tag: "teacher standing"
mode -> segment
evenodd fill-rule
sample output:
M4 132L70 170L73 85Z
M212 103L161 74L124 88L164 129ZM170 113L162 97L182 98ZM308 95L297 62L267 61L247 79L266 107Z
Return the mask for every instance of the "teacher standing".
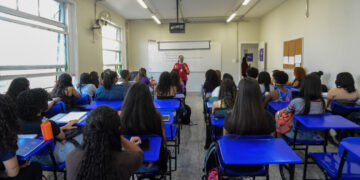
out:
M178 62L174 65L173 70L177 70L179 73L181 79L184 83L185 87L186 87L186 84L188 79L187 75L191 74L190 73L190 71L188 66L185 62L184 64L184 56L182 55L181 54L178 58ZM186 94L186 88L183 88L185 89L184 94L185 96Z

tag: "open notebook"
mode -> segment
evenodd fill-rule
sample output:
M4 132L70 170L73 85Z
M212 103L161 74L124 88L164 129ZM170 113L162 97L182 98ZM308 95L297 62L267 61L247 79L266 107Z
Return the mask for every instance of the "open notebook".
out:
M67 123L71 120L79 120L85 115L86 115L87 112L71 112L69 113L56 121L58 123Z

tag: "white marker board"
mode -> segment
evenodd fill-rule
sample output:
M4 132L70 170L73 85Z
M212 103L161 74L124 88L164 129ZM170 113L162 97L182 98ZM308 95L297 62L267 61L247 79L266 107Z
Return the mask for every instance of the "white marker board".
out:
M187 63L191 72L204 72L210 69L221 69L221 44L216 42L211 42L210 49L196 50L197 49L191 50L168 50L164 51L158 50L158 42L148 42L148 58L149 62L148 63L150 72L156 72L171 71L174 65L177 61L179 55L184 55L184 62Z

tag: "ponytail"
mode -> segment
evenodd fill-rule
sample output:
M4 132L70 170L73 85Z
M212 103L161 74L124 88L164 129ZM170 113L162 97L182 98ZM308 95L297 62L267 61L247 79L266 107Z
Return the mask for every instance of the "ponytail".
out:
M114 81L117 76L116 72L112 71L106 71L108 72L104 72L103 84L104 88L110 90L112 85L114 84Z

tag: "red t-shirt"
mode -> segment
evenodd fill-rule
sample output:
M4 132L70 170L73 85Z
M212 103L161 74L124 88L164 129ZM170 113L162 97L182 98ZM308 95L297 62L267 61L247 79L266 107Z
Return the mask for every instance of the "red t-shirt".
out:
M188 65L186 63L180 64L181 63L176 63L173 68L174 69L178 71L181 79L185 81L189 80L188 79L187 75L189 74L186 72L186 70L187 68L189 71ZM186 69L184 68L186 67Z

